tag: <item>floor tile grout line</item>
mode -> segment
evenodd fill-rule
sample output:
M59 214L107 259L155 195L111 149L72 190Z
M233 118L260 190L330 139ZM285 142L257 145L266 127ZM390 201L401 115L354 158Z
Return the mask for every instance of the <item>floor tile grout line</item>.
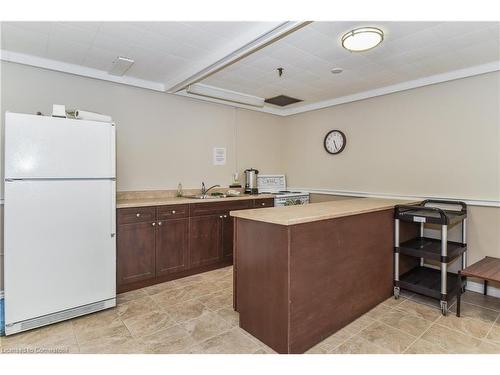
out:
M494 312L498 314L500 314L500 310L499 312L498 310L483 306L473 303L465 301L462 300L461 303L463 308L463 304L470 305L484 309ZM450 306L451 308L454 304L455 306L455 303L451 306Z
M372 318L367 316L367 318L374 320L370 324L356 332L340 343L329 350L326 352L331 352L356 336L359 336L362 339L380 348L385 350L387 348L385 348L380 345L373 343L368 340L367 340L360 336L360 333L367 329L376 323L381 323L392 328L396 329L398 328L392 327L379 320L380 316L379 318ZM386 298L386 300L382 302L376 306L371 310L357 318L357 319L352 322L354 322L358 319L364 316L374 309L380 306L382 306L388 309L389 310L394 310L395 306L389 306L384 304L387 300ZM385 315L385 313L381 315ZM404 333L406 332L400 331ZM321 342L319 345L321 346ZM413 335L409 335L412 336L413 338Z
M417 341L421 339L427 341L423 337L427 331L428 332L441 317L436 320L436 321L431 323L428 328L424 330L424 331L421 335L417 337L415 341L410 344L401 354L405 354L411 346L415 344ZM447 351L448 351L447 349L436 343L431 343L437 345L441 348Z
M479 307L494 311L500 313L500 309L497 309L489 307L484 306L476 303L464 300L463 296L462 298L462 303L465 303L473 305ZM479 294L481 293L475 292L470 292L473 293ZM456 298L455 301L456 303ZM490 297L489 295L488 297Z
M463 335L469 338L483 342L488 342L484 340L468 334L464 332L462 332L453 328L448 327L441 324L436 321L436 325L440 325L439 326L450 330Z
M456 332L475 339L482 340L482 338L479 338L474 336L470 334L448 326L446 326L438 322L442 319L438 319L435 323L442 327L444 327ZM472 318L468 317L460 317L460 319L470 320L473 321L477 322L481 322L485 323L485 322L479 319ZM488 334L491 330L491 328L492 328L495 323L496 319L493 321L492 326L488 330Z
M436 320L432 321L432 322L409 312L399 309L397 309L397 306L398 306L405 302L404 300L403 302L395 306L391 309L404 313L406 313L411 316L414 317L418 318L430 323L429 327L427 328L418 336L417 337L402 330L396 327L394 327L380 320L380 318L384 316L386 314L382 314L379 318L375 319L376 321L389 327L399 331L412 337L416 337L416 339L407 346L400 354L404 353L426 333L441 317L438 317ZM408 299L406 300L412 300L410 301L417 303L421 303L414 300Z
M488 331L484 338L487 340L488 340L487 342L489 342L490 341L487 339L490 334L493 330L493 329L497 323L498 322L500 322L500 312L497 317Z
M72 331L74 336L75 340L76 341L79 352L81 351L80 344L80 343L76 334L74 324L74 320L69 321L71 322Z
M225 330L214 335L206 339L192 345L187 348L187 350L189 350L194 347L214 338L215 337L219 336L233 330L234 329L238 327L230 327L229 329ZM257 342L253 342L256 344L260 347ZM248 354L252 354L254 353L250 353Z
M394 308L400 312L407 313L412 316L415 317L425 320L428 322L432 323L436 322L439 318L439 317L431 321L431 320L424 318L423 317L418 315L418 314L411 311L407 311L401 308L396 307ZM426 306L428 305L423 305ZM415 302L414 300L413 302Z
M363 340L381 349L390 351L391 353L396 354L392 350L385 348L382 346L378 344L372 342L368 340L361 336L361 333L365 330L374 325L377 323L383 323L379 321L374 319L373 318L374 321L366 327L357 332L343 342L331 350L333 350L339 347L347 342L357 336L358 337Z

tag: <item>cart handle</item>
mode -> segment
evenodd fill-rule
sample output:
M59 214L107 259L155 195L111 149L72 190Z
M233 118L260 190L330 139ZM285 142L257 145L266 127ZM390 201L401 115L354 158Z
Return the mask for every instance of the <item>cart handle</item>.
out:
M412 210L427 210L433 212L438 212L444 224L448 224L448 219L445 213L442 209L435 207L428 207L417 205L396 205L395 208L395 214L402 213Z
M467 204L464 202L460 201L456 201L450 200L451 201L443 200L439 200L429 199L423 201L422 204L424 206L429 203L445 204L452 205L457 205L461 206L461 213L466 213L467 211Z

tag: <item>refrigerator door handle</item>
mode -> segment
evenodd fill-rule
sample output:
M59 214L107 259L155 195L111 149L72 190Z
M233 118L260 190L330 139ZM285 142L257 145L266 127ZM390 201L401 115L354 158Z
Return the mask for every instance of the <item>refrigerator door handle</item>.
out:
M111 229L110 234L113 239L116 235L116 187L116 183L115 179L110 179L111 187L110 191L111 197L110 201L111 207Z

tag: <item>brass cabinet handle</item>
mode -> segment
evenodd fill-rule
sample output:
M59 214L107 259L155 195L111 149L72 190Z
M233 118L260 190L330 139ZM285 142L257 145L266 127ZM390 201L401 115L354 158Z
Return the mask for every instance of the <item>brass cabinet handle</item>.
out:
M140 217L142 215L140 213L136 213L136 217Z
M161 220L160 222L159 220L158 225L161 226L162 224Z
M177 212L174 210L172 210L172 214L175 214Z
M155 226L157 224L154 222L153 221L152 226Z

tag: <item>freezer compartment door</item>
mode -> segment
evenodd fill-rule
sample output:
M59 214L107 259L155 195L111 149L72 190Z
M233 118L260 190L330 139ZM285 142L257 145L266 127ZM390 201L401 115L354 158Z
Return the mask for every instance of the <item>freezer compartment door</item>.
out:
M39 178L115 178L115 128L113 124L98 122L11 113L6 113L5 130L5 179Z
M4 267L5 309L6 325L91 303L115 297L116 292L115 197L115 184L113 180L61 181L31 181L9 181L5 185L5 236Z

